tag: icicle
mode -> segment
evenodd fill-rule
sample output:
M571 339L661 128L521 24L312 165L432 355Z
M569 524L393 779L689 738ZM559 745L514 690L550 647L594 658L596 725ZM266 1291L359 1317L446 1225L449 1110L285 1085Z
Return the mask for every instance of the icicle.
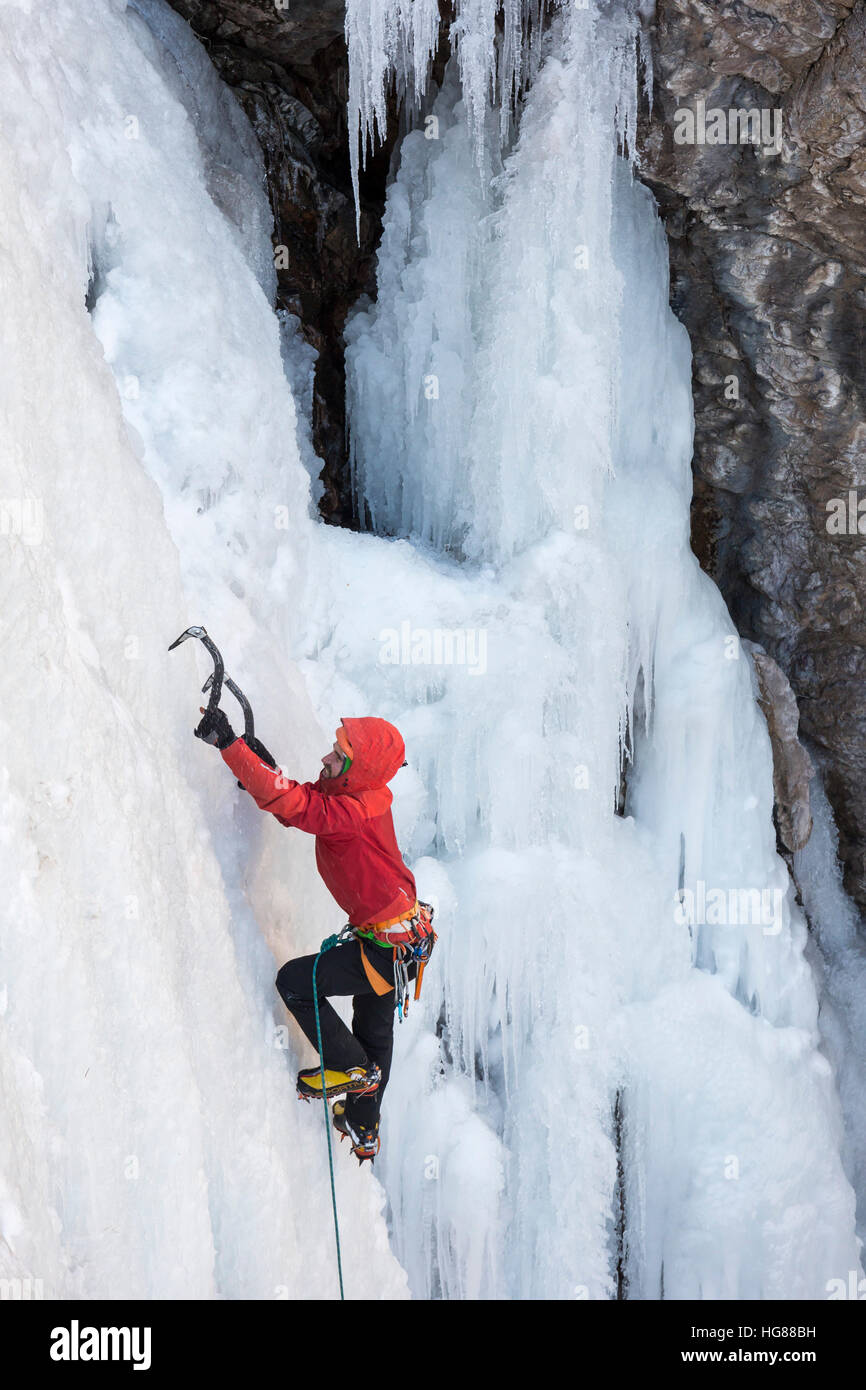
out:
M348 108L351 171L356 210L356 227L360 227L359 174L376 142L386 133L388 93L394 87L398 100L418 109L426 93L431 61L439 42L440 16L438 0L347 0L345 26L350 72ZM500 115L500 138L503 145L509 136L515 102L537 67L543 0L457 0L449 37L452 51L457 57L464 96L466 117L472 137L476 161L483 172L486 143L485 128L488 114L495 103Z
M425 92L429 65L438 41L440 18L438 0L346 0L345 29L349 58L348 122L351 170L356 212L356 228L360 231L359 170L365 166L367 154L386 133L388 91L393 81L399 97L416 105Z

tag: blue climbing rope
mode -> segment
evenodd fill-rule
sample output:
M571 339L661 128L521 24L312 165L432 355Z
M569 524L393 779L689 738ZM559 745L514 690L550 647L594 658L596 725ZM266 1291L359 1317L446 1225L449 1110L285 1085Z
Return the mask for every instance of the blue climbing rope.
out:
M319 960L324 952L340 944L344 933L329 936L323 943L315 959L312 974L313 995L317 1041L320 1059L320 1068L322 1083L322 1095L324 1107L333 1213L336 1242L337 1261L341 1300L345 1301L342 1272L340 1240L336 1198L331 1136L330 1116L326 1091L325 1069L322 1051L322 1040L319 1013L318 994L316 986L316 973Z

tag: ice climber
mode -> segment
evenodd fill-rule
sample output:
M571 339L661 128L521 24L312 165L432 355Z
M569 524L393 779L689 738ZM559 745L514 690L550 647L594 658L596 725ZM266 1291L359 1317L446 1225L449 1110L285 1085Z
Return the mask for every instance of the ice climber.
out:
M333 1123L342 1136L348 1136L358 1160L372 1159L379 1150L379 1111L391 1068L395 1008L402 1014L408 1003L408 980L421 974L436 938L432 928L432 908L417 900L415 881L398 848L391 814L392 794L387 785L404 762L404 743L396 727L379 717L342 718L332 749L322 759L322 771L316 783L297 783L280 774L235 734L223 710L205 711L195 735L220 749L227 765L262 810L272 813L281 824L306 831L316 836L316 863L323 881L350 921L343 942L321 955L316 973L326 1097L346 1096L333 1105ZM276 976L276 988L313 1047L317 1047L312 984L313 954L287 961ZM322 1067L314 1066L298 1073L298 1093L305 1098L322 1096ZM351 1032L327 999L338 994L353 996L353 1019Z

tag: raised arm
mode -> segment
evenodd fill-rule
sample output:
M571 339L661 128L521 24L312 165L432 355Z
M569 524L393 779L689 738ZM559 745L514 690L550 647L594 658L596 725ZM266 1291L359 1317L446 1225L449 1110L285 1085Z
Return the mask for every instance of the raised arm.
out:
M367 818L367 809L360 799L346 795L328 796L317 790L313 784L292 781L266 764L239 738L221 751L223 759L261 809L272 814L284 825L298 828L316 835L339 834L356 830Z

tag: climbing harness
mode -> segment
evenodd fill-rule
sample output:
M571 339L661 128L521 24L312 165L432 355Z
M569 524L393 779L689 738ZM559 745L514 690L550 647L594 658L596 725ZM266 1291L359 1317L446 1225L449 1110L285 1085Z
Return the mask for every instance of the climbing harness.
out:
M417 901L408 912L394 919L366 928L352 928L355 937L371 939L381 946L391 946L394 953L393 963L394 971L395 1006L401 1023L409 1010L409 968L413 961L416 965L414 1000L420 999L424 970L439 936L433 928L434 908L430 904Z

